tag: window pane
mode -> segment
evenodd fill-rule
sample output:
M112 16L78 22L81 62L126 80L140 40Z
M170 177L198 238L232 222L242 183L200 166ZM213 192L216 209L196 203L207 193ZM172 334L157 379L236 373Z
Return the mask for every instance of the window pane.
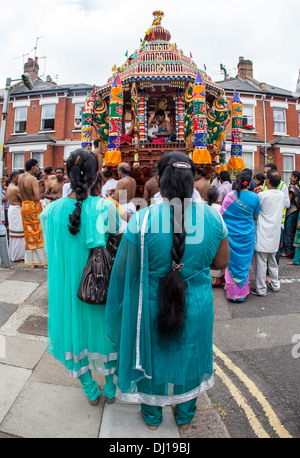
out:
M21 121L19 122L15 122L15 128L14 132L17 133L22 133L26 132L26 121Z
M13 153L13 170L25 169L24 168L24 153Z
M27 117L27 107L20 107L15 109L15 121L26 121Z
M274 125L274 132L283 133L285 133L285 123L281 122L275 122Z
M283 110L274 109L273 111L274 117L274 121L285 121L285 111Z
M244 104L243 109L242 126L253 126L254 128L254 108L253 106L245 105Z
M42 112L42 117L43 119L48 118L55 118L55 111L56 105L54 104L52 105L43 105Z
M82 110L83 110L84 104L75 104L75 119L78 118L82 119L81 118Z
M44 153L42 152L32 152L31 154L31 158L34 159L36 159L38 162L39 168L42 169L44 168Z
M285 112L285 110L281 109L273 109L274 127L274 132L283 133L287 132L286 131Z
M283 169L284 171L288 171L292 172L294 169L294 156L292 155L283 155Z
M42 130L54 130L54 119L45 119L43 120L42 121Z

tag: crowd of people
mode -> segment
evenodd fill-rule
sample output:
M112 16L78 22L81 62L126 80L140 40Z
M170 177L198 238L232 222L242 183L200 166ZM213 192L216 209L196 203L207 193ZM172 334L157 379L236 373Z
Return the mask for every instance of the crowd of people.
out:
M263 174L252 175L252 170L245 169L239 173L233 183L227 170L217 174L208 182L204 170L196 166L187 155L176 151L164 155L153 168L151 178L145 183L143 199L136 199L137 186L128 163L120 163L115 177L110 167L102 170L101 156L96 151L91 153L83 149L75 150L68 159L66 169L47 167L42 173L35 158L26 162L24 171L12 172L4 197L8 207L9 252L12 260L23 260L32 267L39 265L48 266L48 350L66 367L68 375L78 378L90 404L98 405L101 391L90 370L95 370L105 375L104 395L107 403L114 402L115 397L124 401L140 403L142 418L150 429L155 430L163 420L162 406L176 404L176 421L182 429L189 427L196 411L197 395L213 385L213 301L212 286L224 285L227 299L234 302L244 301L249 293L259 296L266 296L268 288L275 292L280 290L278 270L280 257L293 257L292 264L300 265L299 242L300 224L299 220L300 172L293 171L289 187L283 182L275 164L266 164ZM78 289L91 249L101 246L106 247L111 236L118 247L111 275L106 304L86 304L77 297ZM255 287L250 289L249 276L251 263L255 276Z

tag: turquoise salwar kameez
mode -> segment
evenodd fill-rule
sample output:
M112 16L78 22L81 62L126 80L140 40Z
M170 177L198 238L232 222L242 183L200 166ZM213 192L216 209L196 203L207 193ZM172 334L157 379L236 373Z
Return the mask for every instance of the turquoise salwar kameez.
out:
M179 411L178 423L187 424L187 419L194 416L196 397L203 391L213 386L213 350L212 345L213 323L213 298L210 271L210 266L218 250L220 241L227 236L227 229L218 212L205 204L191 202L186 209L186 235L184 256L181 261L184 265L181 272L186 284L186 313L183 333L176 342L162 342L157 330L157 319L160 305L159 290L160 281L171 269L172 262L171 253L173 242L173 219L169 203L158 204L139 211L131 217L125 234L122 239L112 273L106 309L106 331L108 338L120 349L115 375L117 387L116 397L123 400L142 404L143 419L152 426L157 426L162 420L161 408L166 405L177 404L183 407Z
M77 201L66 197L49 204L40 215L48 260L48 297L49 307L48 330L48 352L53 355L66 367L68 376L77 377L81 381L84 391L90 400L96 399L100 394L97 382L92 379L91 369L103 374L107 377L103 392L109 399L115 396L115 386L113 382L113 373L115 369L117 357L117 349L106 337L104 331L105 304L91 305L84 303L78 299L77 294L83 270L87 262L90 249L99 246L106 246L109 233L118 234L121 226L121 220L114 204L98 197L88 197L82 204L80 231L74 236L68 230L69 216L73 211Z

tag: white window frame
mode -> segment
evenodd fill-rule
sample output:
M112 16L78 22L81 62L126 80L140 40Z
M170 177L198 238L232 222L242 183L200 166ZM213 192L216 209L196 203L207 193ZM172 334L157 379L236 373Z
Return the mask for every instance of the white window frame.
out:
M23 151L19 151L17 152L13 152L12 155L12 171L20 170L21 169L25 169L25 152ZM22 154L23 158L23 165L20 167L15 167L15 161L16 155L21 156Z
M283 153L283 174L282 179L288 186L290 182L290 177L291 173L295 170L295 154L287 153ZM290 169L286 169L285 166L284 161L285 157L292 157L293 159L293 166L291 170ZM285 174L289 174L288 178L287 180Z
M284 108L274 107L273 110L273 115L274 131L274 135L286 135L287 130L286 121L286 109ZM283 112L284 116L284 120L275 120L275 114L276 110L278 112ZM275 127L275 123L282 123L282 124L284 127L284 131L276 130Z
M36 159L38 162L40 170L43 171L44 169L44 151L40 150L36 150L38 151L31 151L30 155L31 159ZM37 157L33 157L37 155L40 155L38 156L42 159L41 160Z
M252 105L245 104L244 106L243 104L243 109L242 124L242 129L244 125L243 121L244 123L244 118L246 118L245 113L244 115L245 108L250 109L252 110L252 114L251 116L247 116L247 123L245 124L250 125L254 126L253 127L253 130L255 130L255 113L254 106ZM243 129L246 132L251 132L251 130L247 129ZM249 122L248 120L249 118L250 120Z
M74 112L74 130L79 131L81 128L81 121L82 117L81 114L83 110L84 106L84 103L75 103ZM80 127L77 127L76 124L76 120L79 119L80 121Z
M17 134L22 134L26 133L27 114L27 106L25 106L15 107L14 129L14 133ZM24 130L18 130L17 127L18 124L22 123L25 122ZM17 119L18 117L18 113L20 113L20 110L25 110L25 116L23 115L24 116L19 118L21 119Z
M54 104L44 104L42 105L41 124L41 132L55 132L55 120L56 108L56 104L52 103ZM54 116L45 116L45 115L44 111L50 106L54 107ZM53 120L53 128L45 128L44 125L44 121L48 121L46 120Z

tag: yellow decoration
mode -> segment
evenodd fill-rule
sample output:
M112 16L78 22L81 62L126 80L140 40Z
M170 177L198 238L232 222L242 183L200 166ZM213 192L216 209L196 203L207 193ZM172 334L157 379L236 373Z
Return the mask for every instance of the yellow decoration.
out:
M117 166L121 163L121 152L112 150L113 151L110 151L106 152L105 157L105 164L112 167Z
M228 168L232 170L242 170L246 167L245 166L243 159L240 157L231 157L228 162Z
M195 149L193 152L193 154L192 159L194 163L199 164L210 164L212 161L211 155L207 149Z

